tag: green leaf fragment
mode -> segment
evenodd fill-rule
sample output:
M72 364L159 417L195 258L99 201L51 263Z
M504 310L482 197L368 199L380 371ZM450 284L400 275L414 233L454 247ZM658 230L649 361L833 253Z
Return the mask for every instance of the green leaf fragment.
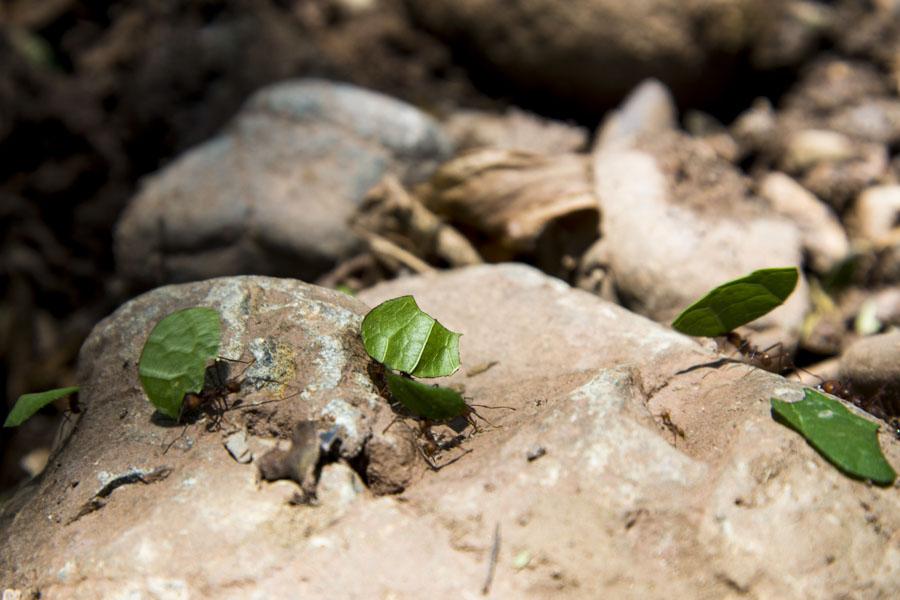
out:
M713 337L727 334L735 329L764 315L783 303L795 288L799 277L797 268L792 267L772 268L755 271L746 276L720 285L686 309L673 321L672 328L689 335Z
M174 312L161 320L151 332L144 346L139 365L139 374L142 385L151 403L163 414L174 419L179 419L185 393L201 391L204 385L206 365L210 359L218 355L221 336L221 325L218 312L210 308L195 307Z
M362 323L361 332L364 347L372 358L392 369L420 377L439 377L451 374L459 368L459 338L461 334L450 331L437 321L420 310L412 296L404 296L383 302L367 314Z
M391 373L386 373L388 387L393 399L401 404L407 411L416 416L434 421L445 421L466 414L469 408L461 394L451 389L426 384Z
M828 397L807 387L803 401L791 403L772 398L771 403L773 418L798 432L826 459L847 475L882 485L891 485L896 477L895 471L883 456L876 435L879 425L854 414L839 401Z
M16 427L23 423L45 406L56 400L77 392L79 388L78 386L53 389L38 393L32 393L21 395L17 400L4 423L3 427Z

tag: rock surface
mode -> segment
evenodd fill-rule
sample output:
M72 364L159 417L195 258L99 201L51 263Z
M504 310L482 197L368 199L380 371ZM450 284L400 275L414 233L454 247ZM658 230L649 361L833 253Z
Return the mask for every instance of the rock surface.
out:
M293 276L312 281L358 245L346 222L366 193L389 170L411 183L423 179L439 161L447 157L451 148L435 121L405 103L348 85L316 80L302 80L271 85L254 95L224 133L190 151L169 167L149 178L121 218L116 230L116 256L121 274L140 284L195 280L222 275L249 273Z
M594 158L595 185L602 215L601 230L619 296L630 309L659 321L668 322L682 310L717 285L761 268L801 265L801 245L799 232L791 222L768 214L761 202L750 195L747 183L730 164L722 160L706 144L674 132L643 137L634 150L598 151ZM806 310L808 296L803 282L785 304L754 323L753 327L766 328L776 325L789 340L795 333Z
M39 590L48 598L140 596L241 598L291 596L361 598L480 597L496 529L500 535L491 595L503 598L595 598L598 588L617 598L721 598L736 593L764 597L818 597L866 591L874 597L891 595L899 575L895 539L900 523L900 501L895 489L878 489L842 477L798 436L770 419L768 398L800 399L799 389L781 378L741 365L702 368L718 356L697 342L524 266L500 264L396 281L365 291L360 298L371 305L407 292L450 329L461 331L462 370L451 378L495 425L465 432L464 457L434 473L416 458L413 478L400 497L374 497L344 461L325 465L320 478L318 506L291 505L297 486L290 482L256 483L253 467L237 464L221 444L221 436L188 428L194 447L162 454L161 443L179 432L152 423L130 363L152 322L169 308L206 301L224 312L229 352L281 321L297 361L297 379L309 389L313 377L320 386L310 399L276 402L268 420L259 420L254 431L320 410L328 397L356 395L359 410L369 411L372 392L353 332L363 308L360 303L312 286L258 278L228 279L160 290L130 303L98 328L81 355L87 412L44 476L4 509L0 550L0 584L25 591ZM163 477L163 465L171 470L159 481L115 489L103 507L71 522L67 517L93 495L103 474L140 469L151 479ZM407 423L396 423L395 453L418 443ZM890 462L900 463L900 445L884 434L880 439ZM382 455L391 445L373 422Z

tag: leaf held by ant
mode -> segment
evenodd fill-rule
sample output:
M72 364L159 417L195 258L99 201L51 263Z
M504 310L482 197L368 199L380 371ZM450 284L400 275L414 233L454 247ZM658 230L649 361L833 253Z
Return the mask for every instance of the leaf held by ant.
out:
M14 427L19 426L44 407L58 399L77 393L80 388L77 386L50 390L38 393L33 393L21 395L17 400L4 423L3 427Z
M411 379L387 372L386 376L388 387L392 397L414 416L437 422L441 422L468 414L471 409L460 394L452 389L424 384Z
M195 307L174 312L161 320L152 330L144 346L139 363L140 380L150 402L163 414L173 419L178 419L182 412L182 404L187 393L199 394L204 387L207 362L218 354L221 337L221 324L218 311L210 308Z
M412 296L404 296L383 302L368 313L361 324L361 335L365 349L372 358L392 369L419 377L438 377L450 375L460 367L459 350L459 338L461 334L451 331L420 309Z
M713 289L702 298L684 310L671 324L674 329L688 335L712 337L725 335L733 330L766 314L783 303L793 291L799 278L799 273L796 267L759 269L748 275L725 283Z

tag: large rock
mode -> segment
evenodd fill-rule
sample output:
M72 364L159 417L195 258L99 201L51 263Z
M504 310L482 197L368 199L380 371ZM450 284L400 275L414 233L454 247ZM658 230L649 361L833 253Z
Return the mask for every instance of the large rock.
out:
M750 194L747 182L732 165L717 157L712 149L704 143L674 132L642 137L632 149L599 150L595 155L594 168L595 183L600 205L602 235L619 296L628 307L655 320L667 322L713 287L757 269L771 267L800 266L802 258L800 233L792 222L770 215L761 202ZM807 287L802 283L785 304L753 324L761 329L775 326L783 332L796 332L807 308ZM788 342L793 333L786 333L779 338Z
M164 170L148 179L123 215L116 230L116 254L119 270L125 277L140 284L202 279L214 276L245 273L290 275L311 281L353 251L357 243L346 222L366 193L389 170L409 183L423 179L449 152L449 145L437 123L410 105L351 86L312 79L276 84L255 94L224 133L192 150Z
M768 397L799 398L795 384L745 366L701 367L718 357L691 339L524 266L500 264L386 283L361 294L370 305L407 292L451 329L461 331L463 370L451 378L494 425L466 432L465 456L434 473L419 459L403 495L375 497L364 489L358 475L366 462L354 459L326 464L319 480L319 506L290 504L299 487L291 482L256 483L254 467L237 463L221 444L225 435L190 427L184 434L196 441L189 451L176 445L164 456L160 445L181 432L155 424L137 386L132 362L150 325L168 309L202 302L221 308L227 325L226 351L235 352L255 336L277 336L294 355L299 385L318 386L312 397L273 403L271 417L257 423L279 423L310 414L339 397L361 413L373 416L364 452L381 458L381 473L404 468L399 459L418 439L410 422L394 424L395 438L379 437L389 413L372 393L355 335L363 305L314 287L257 278L228 280L165 289L131 303L98 328L81 355L87 410L70 440L41 479L4 509L0 541L0 584L49 598L120 597L320 597L367 598L476 597L483 587L494 543L498 550L491 594L501 598L594 598L599 589L616 598L718 598L733 595L791 598L849 595L862 588L875 597L893 594L900 571L890 533L900 528L900 500L894 489L882 490L844 478L798 436L770 419ZM145 472L102 499L106 505L71 521L111 473ZM885 434L881 440L892 464L900 463L900 447Z
M422 25L453 41L479 58L480 69L491 68L523 90L560 96L590 109L614 102L648 76L662 79L681 99L695 98L728 81L729 67L735 65L740 52L750 46L762 27L783 12L781 4L762 0L721 1L717 0L623 2L616 0L518 0L502 2L495 0L434 0L427 2L405 1L411 13Z

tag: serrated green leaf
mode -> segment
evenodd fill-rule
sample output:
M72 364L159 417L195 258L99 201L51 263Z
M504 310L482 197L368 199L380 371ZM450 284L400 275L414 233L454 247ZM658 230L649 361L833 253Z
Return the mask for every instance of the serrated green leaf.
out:
M185 393L200 392L204 385L206 366L209 360L218 355L221 336L221 326L218 312L210 308L195 307L174 312L161 320L151 332L144 346L139 363L139 374L142 385L151 403L163 414L174 419L179 419Z
M78 391L79 387L75 386L71 387L59 388L38 393L32 393L21 395L17 400L4 423L4 427L15 427L20 425L45 406L60 398L67 396Z
M469 408L462 396L452 389L429 385L410 379L390 373L386 373L388 387L393 399L398 402L413 415L435 421L445 421L466 414Z
M798 280L798 270L794 267L757 270L746 276L720 285L686 309L673 321L672 328L689 335L713 337L723 335L766 314L784 302L794 289Z
M451 374L459 368L459 338L461 334L450 331L432 317L420 310L412 296L404 296L384 302L369 312L364 319L361 328L361 335L365 349L371 357L392 369L420 377L439 377Z
M876 435L879 425L854 414L840 402L806 387L803 401L791 403L772 398L771 403L773 418L798 432L826 459L847 475L860 479L869 480L880 485L891 485L896 477L895 471L883 456Z

